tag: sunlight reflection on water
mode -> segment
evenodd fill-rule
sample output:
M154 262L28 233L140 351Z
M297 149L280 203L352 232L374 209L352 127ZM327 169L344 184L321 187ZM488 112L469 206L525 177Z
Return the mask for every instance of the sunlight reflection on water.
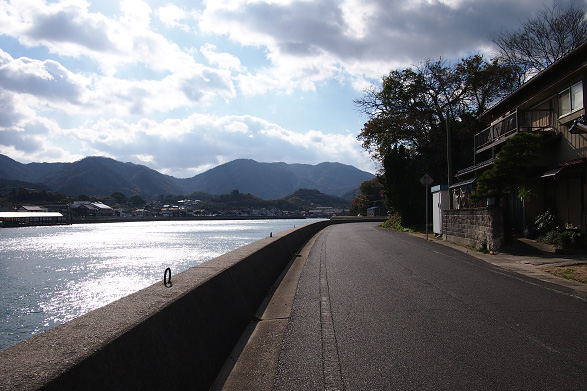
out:
M0 315L0 350L32 336L148 286L162 279L165 268L170 267L175 274L237 248L277 232L307 223L314 220L247 220L243 221L183 221L115 223L44 227L33 227L0 229Z

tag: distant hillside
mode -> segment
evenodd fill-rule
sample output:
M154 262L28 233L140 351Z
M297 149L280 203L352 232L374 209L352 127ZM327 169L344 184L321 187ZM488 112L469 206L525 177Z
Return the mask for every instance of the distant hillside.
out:
M341 196L359 187L363 181L373 179L373 175L351 166L338 163L321 163L317 165L276 163L260 163L253 160L240 159L224 164L191 178L178 180L189 192L200 191L213 194L226 194L236 189L244 193L249 193L264 199L279 199L300 189L317 189L322 193L337 196Z
M189 194L199 192L208 193L214 195L227 194L234 190L268 200L282 198L300 189L316 189L325 194L339 196L357 189L363 181L372 179L373 175L351 166L338 163L322 163L317 165L274 163L259 163L253 160L240 159L222 165L191 178L181 179L162 174L145 166L131 163L123 163L106 157L88 157L73 163L36 163L22 164L4 155L0 155L0 178L11 180L40 183L65 195L76 196L82 194L89 196L103 196L122 191L127 197L137 194L148 199L167 194Z
M121 192L128 196L136 194L147 197L151 197L161 194L171 194L182 193L184 189L176 182L176 178L161 174L156 171L144 166L131 163L123 163L106 157L88 157L73 163L38 163L22 164L0 154L0 177L12 180L22 180L41 183L49 188L65 195L76 196L82 194L90 196L100 196L109 195L115 192Z
M350 202L340 198L323 194L317 190L301 189L281 199L271 200L265 200L254 196L248 193L244 193L234 190L230 193L214 196L201 204L202 208L210 210L219 209L239 209L248 208L252 209L265 208L272 208L292 211L313 209L319 207L331 207L345 209L349 208Z
M350 207L350 202L340 197L330 196L313 189L301 189L294 192L294 193L283 198L283 200L287 201L297 207L301 208L312 207L310 208L323 207L346 208Z
M0 190L7 192L15 188L31 189L39 191L50 191L51 189L47 186L43 184L39 183L34 183L8 179L0 178Z

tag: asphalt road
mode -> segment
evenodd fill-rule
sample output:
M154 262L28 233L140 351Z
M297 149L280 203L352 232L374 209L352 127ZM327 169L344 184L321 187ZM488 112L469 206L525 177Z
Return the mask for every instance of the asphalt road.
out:
M266 342L254 355L243 354L243 362L236 365L234 373L263 379L251 389L298 390L587 390L587 301L558 286L504 270L454 249L408 235L378 228L376 223L336 224L323 231L315 240L299 269L299 282L287 316L278 316L260 322L248 343ZM236 377L225 384L225 389L243 389L248 386Z

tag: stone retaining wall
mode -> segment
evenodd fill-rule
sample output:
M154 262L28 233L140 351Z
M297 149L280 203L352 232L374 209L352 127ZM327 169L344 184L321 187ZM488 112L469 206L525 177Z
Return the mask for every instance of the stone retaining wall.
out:
M368 219L326 220L304 225L255 242L173 276L171 288L164 286L163 281L4 350L0 351L0 389L19 390L143 390L149 389L174 390L207 390L269 291L289 263L308 240L322 229L331 224L364 221Z
M491 251L499 250L504 244L504 231L503 208L499 207L493 207L489 208L461 209L443 210L443 238L448 241L468 246L479 249L484 246Z

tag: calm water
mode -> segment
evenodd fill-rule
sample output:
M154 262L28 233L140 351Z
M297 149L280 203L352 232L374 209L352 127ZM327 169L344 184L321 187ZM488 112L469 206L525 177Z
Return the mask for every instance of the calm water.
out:
M0 350L5 348L81 315L162 280L165 268L170 267L174 275L182 271L237 248L281 231L314 221L307 220L186 221L116 223L42 227L8 228L0 229L0 341Z

